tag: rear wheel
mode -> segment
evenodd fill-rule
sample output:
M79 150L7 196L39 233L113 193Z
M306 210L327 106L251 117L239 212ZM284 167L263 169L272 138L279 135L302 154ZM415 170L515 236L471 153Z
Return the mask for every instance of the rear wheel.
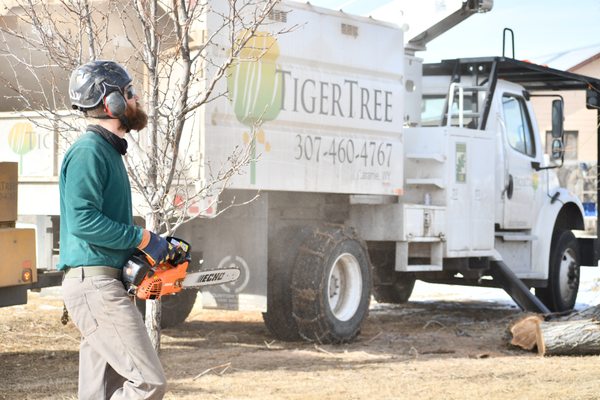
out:
M292 308L300 336L307 340L323 343L342 343L351 341L358 335L362 323L367 316L370 301L371 269L365 243L358 238L353 230L341 227L328 226L314 229L301 246L294 265L292 280Z
M579 249L577 240L571 231L563 231L558 233L553 241L553 246L550 257L550 264L548 284L547 288L536 288L536 295L551 311L557 312L570 310L574 308L579 287L580 269L580 260Z
M267 293L267 311L262 315L265 325L272 335L280 340L293 341L301 339L296 322L293 316L291 288L292 280L292 272L298 249L311 230L307 228L287 227L278 232L275 240L269 246Z

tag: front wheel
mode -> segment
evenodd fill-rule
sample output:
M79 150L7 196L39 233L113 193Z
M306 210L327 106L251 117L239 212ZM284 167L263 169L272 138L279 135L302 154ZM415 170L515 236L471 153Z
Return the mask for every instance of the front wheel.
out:
M571 231L562 231L557 234L550 256L549 274L548 285L546 288L536 288L536 295L551 311L558 312L571 310L574 308L579 287L580 271L580 261L579 248L577 240Z
M353 230L341 227L316 227L300 247L293 270L292 283L292 298L293 314L297 324L299 335L305 339L322 343L342 343L351 341L358 335L362 323L367 316L370 301L371 269L365 243L357 237Z

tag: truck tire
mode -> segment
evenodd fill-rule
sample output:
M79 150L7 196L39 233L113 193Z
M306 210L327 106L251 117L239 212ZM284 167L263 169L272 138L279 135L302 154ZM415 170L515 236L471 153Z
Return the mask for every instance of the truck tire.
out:
M580 271L580 260L579 249L577 240L571 231L562 231L557 233L551 251L550 258L548 286L545 288L536 288L536 296L553 312L558 312L571 310L574 308L579 287Z
M194 306L197 296L198 290L188 289L173 295L165 296L161 297L161 328L164 329L176 326L184 322L191 312ZM136 305L145 320L145 301L136 299Z
M279 340L288 341L296 341L301 340L295 318L293 316L291 288L294 263L300 246L311 231L311 228L287 227L276 233L276 238L269 245L267 291L267 311L262 314L265 325L271 334Z
M408 301L413 291L416 279L414 274L395 271L395 243L391 242L371 242L368 245L370 259L373 266L373 295L376 301L380 303L401 304Z
M301 246L295 262L292 277L292 308L300 336L307 340L322 343L343 343L350 342L359 334L361 325L368 313L372 280L370 263L365 243L359 239L353 229L336 226L328 226L314 229Z

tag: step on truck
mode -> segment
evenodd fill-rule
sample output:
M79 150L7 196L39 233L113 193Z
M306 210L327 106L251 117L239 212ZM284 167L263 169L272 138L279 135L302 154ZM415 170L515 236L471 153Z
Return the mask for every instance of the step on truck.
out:
M479 285L502 288L525 310L542 312L571 310L576 300L581 265L598 266L597 236L586 233L581 201L558 185L556 170L562 166L564 104L559 92L576 90L586 94L583 106L598 110L600 80L505 57L446 60L428 65L415 55L427 42L470 15L491 9L491 1L466 1L457 12L404 45L403 31L396 25L294 2L282 2L259 32L261 39L251 43L262 57L236 65L218 90L229 93L199 109L189 127L192 146L206 165L221 165L237 145L251 142L256 156L241 175L234 177L219 199L222 204L251 202L230 209L215 218L196 219L182 226L176 234L192 244L192 258L212 267L239 267L242 276L234 283L202 290L203 307L262 310L267 329L281 340L306 339L330 344L354 340L368 312L372 296L379 302L402 303L409 300L416 280L446 284ZM46 236L46 248L56 253L58 229L57 200L50 200L41 206L24 203L23 212ZM533 96L544 96L553 118L551 153L546 155L532 103ZM27 199L41 190L48 199L57 199L56 182L52 176L44 182L22 180L19 186ZM172 297L168 314L177 322L185 319L196 296ZM55 172L60 158L57 152L46 155ZM292 32L278 37L273 34L290 25L299 27ZM17 120L8 118L0 121L7 129ZM199 180L209 168L196 168ZM258 125L256 136L249 134Z

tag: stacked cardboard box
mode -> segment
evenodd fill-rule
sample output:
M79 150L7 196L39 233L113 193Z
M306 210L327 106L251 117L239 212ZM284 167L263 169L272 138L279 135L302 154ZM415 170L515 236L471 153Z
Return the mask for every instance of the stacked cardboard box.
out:
M14 162L0 162L0 252L3 256L0 266L0 287L28 284L37 281L35 239L35 229L14 228L18 214L17 210L18 198L18 164Z
M35 229L4 228L0 230L0 250L4 256L0 264L0 287L11 286L33 283L37 281L36 259L35 248Z
M17 220L18 186L18 164L14 162L0 162L0 223L13 222L13 223Z

